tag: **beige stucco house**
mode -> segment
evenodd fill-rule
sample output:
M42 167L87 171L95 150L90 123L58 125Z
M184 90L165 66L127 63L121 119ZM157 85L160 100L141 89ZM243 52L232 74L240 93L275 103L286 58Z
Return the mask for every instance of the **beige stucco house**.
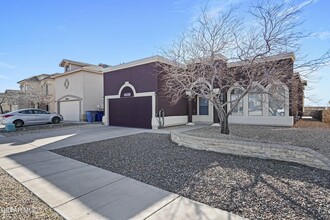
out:
M60 62L59 66L64 68L64 73L50 77L55 80L55 96L57 112L63 115L65 121L82 121L86 119L86 111L93 111L103 109L103 69L109 66L103 64L95 65L71 60L64 59Z
M0 93L0 114L6 113L12 111L19 109L22 106L18 105L20 104L19 100L21 99L22 95L20 91L21 90L16 90L6 89L4 93Z
M46 110L52 112L56 112L55 93L55 81L52 77L60 74L58 72L53 74L42 74L30 77L22 80L17 83L20 85L20 90L21 96L25 97L19 101L19 108L38 108Z

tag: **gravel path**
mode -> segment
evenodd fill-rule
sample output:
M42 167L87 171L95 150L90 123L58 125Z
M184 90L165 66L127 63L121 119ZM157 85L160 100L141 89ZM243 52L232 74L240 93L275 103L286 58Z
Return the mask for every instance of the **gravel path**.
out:
M220 127L212 127L210 126L199 129L183 132L186 134L201 137L223 139L237 140L257 142L275 143L307 147L319 152L330 159L330 129L314 128L299 128L277 127L260 126L242 125L230 125L230 135L220 135Z
M0 129L0 135L2 135L8 137L20 135L24 135L28 134L37 133L49 132L56 129L62 129L74 127L78 128L84 126L92 126L96 124L80 123L69 123L65 122L65 123L62 122L58 124L48 124L40 125L26 126L18 128L17 127L15 132L6 132L4 128Z
M124 175L189 198L252 219L330 219L330 172L292 163L236 156L196 150L179 146L171 141L169 135L144 133L102 141L58 149L54 152Z
M40 219L44 220L45 219L58 220L63 219L60 215L48 206L8 174L0 168L0 219L32 219L30 220Z

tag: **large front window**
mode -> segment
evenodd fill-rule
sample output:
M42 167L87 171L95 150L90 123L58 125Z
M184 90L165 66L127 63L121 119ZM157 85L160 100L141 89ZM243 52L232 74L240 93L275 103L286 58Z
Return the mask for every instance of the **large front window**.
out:
M284 108L285 102L285 91L283 87L281 86L276 86L274 85L270 87L269 92L269 106L268 111L269 116L285 116L285 112Z
M262 89L256 89L248 94L248 103L249 115L252 116L262 116L263 114L262 108L263 102L263 93Z
M208 107L209 103L207 99L200 97L199 98L199 115L209 115Z
M230 96L231 106L234 106L236 103L239 97L242 93L243 92L242 89L238 88L236 88L232 90ZM243 115L243 99L241 99L233 110L232 113L232 115L234 115L238 116Z

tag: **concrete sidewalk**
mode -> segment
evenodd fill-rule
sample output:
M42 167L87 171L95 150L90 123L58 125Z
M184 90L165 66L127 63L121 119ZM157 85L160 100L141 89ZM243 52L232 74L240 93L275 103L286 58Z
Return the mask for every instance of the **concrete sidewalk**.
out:
M99 128L98 132L91 135L91 131L76 132L73 138L58 138L69 134L30 134L28 140L23 137L7 138L0 138L0 166L21 183L65 218L70 219L189 219L220 219L229 220L244 219L238 216L180 196L115 173L68 158L48 151L47 149L52 149L82 143L81 141L100 140L106 137L110 138L120 135L144 132L139 129L111 129L107 127Z

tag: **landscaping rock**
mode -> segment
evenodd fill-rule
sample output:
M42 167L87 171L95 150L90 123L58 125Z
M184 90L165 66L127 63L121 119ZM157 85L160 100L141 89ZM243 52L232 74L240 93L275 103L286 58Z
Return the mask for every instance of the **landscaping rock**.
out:
M27 219L36 220L38 219L43 220L47 219L52 220L62 220L63 218L56 212L43 202L37 197L22 185L14 179L2 169L0 167L0 219Z
M186 197L239 215L251 219L330 219L330 172L294 163L223 154L212 152L197 150L179 146L171 141L169 135L163 134L156 134L145 133L58 149L53 152L124 175Z

